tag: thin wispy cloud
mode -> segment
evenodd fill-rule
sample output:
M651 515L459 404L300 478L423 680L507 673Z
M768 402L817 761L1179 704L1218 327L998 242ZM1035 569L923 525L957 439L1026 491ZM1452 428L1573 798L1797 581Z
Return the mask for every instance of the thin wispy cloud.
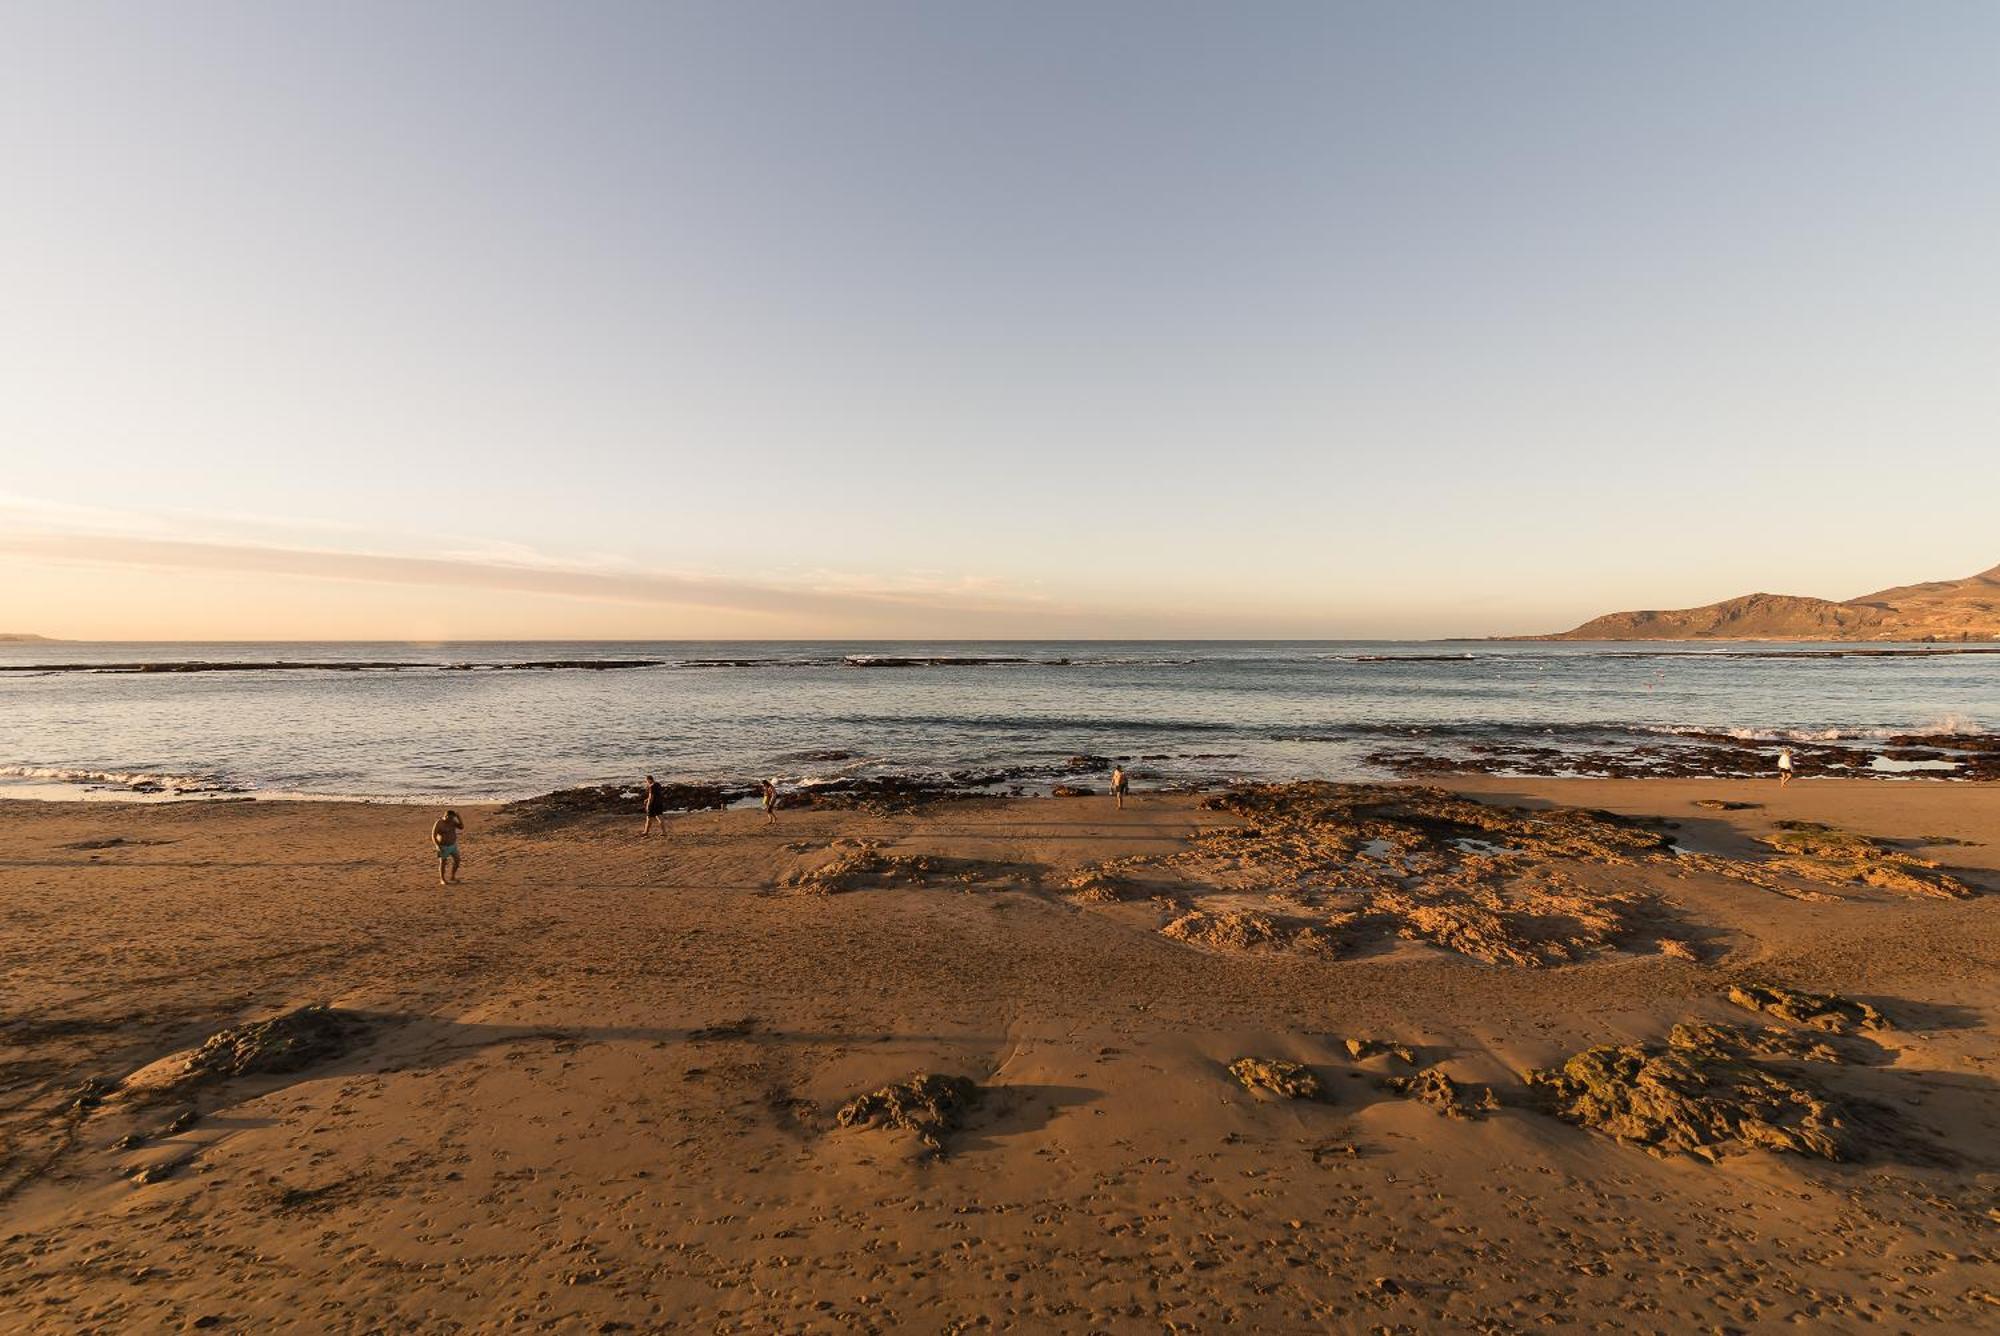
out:
M707 609L778 618L878 620L883 614L1076 614L1076 609L1054 607L1037 594L1020 594L991 579L926 572L888 579L818 570L793 578L744 579L699 572L650 569L611 553L566 557L505 540L458 543L434 552L379 550L275 542L259 535L285 529L285 520L232 516L226 524L190 525L181 518L125 512L0 494L0 553L56 563L233 573L453 589L474 589L625 603Z

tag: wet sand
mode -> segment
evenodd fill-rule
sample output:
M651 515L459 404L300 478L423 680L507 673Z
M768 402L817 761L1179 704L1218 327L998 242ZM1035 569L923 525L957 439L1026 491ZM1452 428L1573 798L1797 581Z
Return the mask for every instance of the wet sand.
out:
M1294 1331L1994 1329L2000 1322L1994 1223L2000 1220L2000 789L1978 783L1475 780L1449 786L1492 803L1573 806L1670 821L1678 854L1564 862L1570 892L1653 906L1568 963L1506 964L1360 922L1305 944L1236 948L1161 932L1190 910L1336 920L1342 897L1271 885L1246 817L1183 797L945 801L908 814L711 812L672 817L670 838L640 841L637 814L515 833L468 807L463 885L436 886L426 810L367 804L0 805L0 1324L11 1330L744 1330ZM1713 1159L1653 1153L1550 1115L1521 1077L1596 1044L1659 1043L1677 1021L1767 1023L1722 996L1748 980L1834 993L1879 1007L1889 1028L1840 1038L1850 1060L1810 1075L1856 1114L1858 1152L1842 1163L1724 1144ZM1755 872L1779 820L1888 839L1981 894L1960 898ZM362 1029L294 1071L148 1083L215 1032L315 1002L353 1013ZM846 1100L923 1072L969 1077L984 1094L935 1155L911 1132L837 1123ZM1455 1119L1385 1084L1422 1069L1492 1090L1497 1109ZM1245 1055L1300 1063L1321 1082L1321 1101L1247 1092L1226 1068ZM1123 892L1075 895L1076 873L1102 863ZM1347 1051L1355 1037L1407 1046L1415 1063Z

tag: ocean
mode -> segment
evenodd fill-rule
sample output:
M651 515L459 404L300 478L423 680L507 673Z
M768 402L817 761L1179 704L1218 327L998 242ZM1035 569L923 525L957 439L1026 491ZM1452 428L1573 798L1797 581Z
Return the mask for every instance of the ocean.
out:
M482 801L653 773L663 779L739 782L770 775L793 787L870 775L956 776L968 783L1033 792L1092 766L1067 757L1128 758L1141 787L1248 779L1373 779L1467 766L1501 774L1728 773L1759 769L1788 741L1821 773L1966 774L1952 747L1988 745L2000 716L2000 653L1932 653L1912 646L1461 642L1073 642L1018 643L648 642L106 644L47 642L0 645L0 796L55 798L212 795Z

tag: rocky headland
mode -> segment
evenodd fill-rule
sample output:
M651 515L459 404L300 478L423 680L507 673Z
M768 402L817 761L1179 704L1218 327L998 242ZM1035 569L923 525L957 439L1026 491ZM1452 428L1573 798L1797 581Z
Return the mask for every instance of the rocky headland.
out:
M1723 639L1774 640L1955 642L2000 640L2000 566L1961 579L1927 582L1889 588L1843 601L1792 595L1754 593L1695 608L1617 612L1594 618L1571 630L1553 635L1506 637L1510 639L1603 641Z

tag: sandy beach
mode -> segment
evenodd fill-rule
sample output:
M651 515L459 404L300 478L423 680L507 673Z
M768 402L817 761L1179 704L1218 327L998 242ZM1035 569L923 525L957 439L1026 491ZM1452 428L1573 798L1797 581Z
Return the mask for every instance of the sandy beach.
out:
M908 811L729 811L674 815L669 838L640 841L638 814L521 823L492 808L466 808L464 883L436 885L427 808L326 802L0 803L0 1324L11 1330L1093 1331L1966 1330L2000 1328L2000 1047L2000 806L1985 783L1473 780L1440 791L1397 786L1238 801L1143 793L1122 813L1103 798L940 801ZM1523 1080L1601 1044L1700 1061L1808 1111L1773 1136L1719 1109L1704 1129L1593 1125L1559 1082ZM971 1097L930 1125L890 1127L850 1100L923 1074L966 1078ZM1855 1007L1803 1024L1731 1001L1732 984L1804 989ZM247 1025L321 1003L333 1009L278 1060ZM1245 1088L1229 1065L1249 1056L1311 1081L1305 1099ZM1507 812L1487 829L1455 793Z

